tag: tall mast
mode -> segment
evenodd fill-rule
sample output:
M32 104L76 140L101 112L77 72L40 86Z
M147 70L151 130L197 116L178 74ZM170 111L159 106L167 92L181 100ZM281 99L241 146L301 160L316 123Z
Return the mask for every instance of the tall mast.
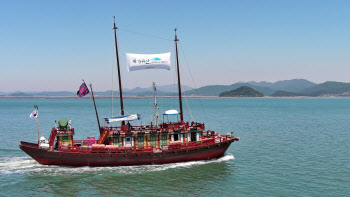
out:
M183 121L183 115L182 100L181 87L180 76L179 61L178 54L177 41L180 41L177 39L177 35L176 33L177 29L175 27L175 40L174 38L176 50L177 69L178 83L179 99L180 110L180 114L181 124Z
M115 41L116 53L117 64L118 72L119 88L120 98L121 114L123 117L124 115L124 110L123 103L122 90L121 81L120 68L119 61L118 48L117 41L116 30L118 29L115 24L115 15L114 18L114 28L113 26L114 32ZM122 121L121 125L125 125L125 123L126 122Z
M154 81L152 84L152 85L154 92L154 119L155 127L158 128L158 113L157 111L159 108L157 104L156 95L156 86Z

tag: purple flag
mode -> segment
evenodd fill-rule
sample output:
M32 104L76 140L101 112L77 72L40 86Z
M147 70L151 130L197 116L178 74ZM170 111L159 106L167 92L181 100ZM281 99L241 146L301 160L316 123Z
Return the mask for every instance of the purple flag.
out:
M78 91L77 92L78 97L81 98L89 93L89 90L85 83L86 82L82 83Z

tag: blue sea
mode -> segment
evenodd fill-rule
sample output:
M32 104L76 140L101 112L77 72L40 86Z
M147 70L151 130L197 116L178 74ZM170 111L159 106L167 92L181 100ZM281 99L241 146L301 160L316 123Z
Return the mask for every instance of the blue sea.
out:
M350 98L261 98L215 99L193 98L184 99L185 119L191 121L206 122L206 129L211 129L223 134L231 132L241 140L233 143L223 157L215 160L158 165L118 167L83 167L41 166L19 149L20 141L36 142L37 138L36 120L28 118L33 109L33 105L39 105L39 121L40 135L48 138L51 129L60 118L71 120L75 129L75 139L81 139L90 136L98 136L98 128L92 100L88 98L82 99L72 99L18 98L14 99L0 98L0 196L172 196L350 196ZM130 114L141 113L142 119L138 124L148 124L153 113L153 99L124 99L125 110ZM112 99L96 99L98 111L101 120L112 115ZM178 109L178 100L170 98L159 98L160 112L170 109ZM118 115L119 100L114 99L113 115Z

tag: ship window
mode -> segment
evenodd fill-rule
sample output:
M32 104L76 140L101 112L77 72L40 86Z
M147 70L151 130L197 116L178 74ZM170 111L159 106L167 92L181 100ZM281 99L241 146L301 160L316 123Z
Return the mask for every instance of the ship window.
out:
M157 143L156 142L156 135L151 134L153 135L150 136L150 145L154 147L156 147Z
M151 135L150 137L150 141L153 142L157 141L156 140L156 136L155 135Z
M131 137L126 137L125 140L125 146L132 146L131 139Z
M143 146L144 144L144 137L142 136L138 136L138 146Z
M174 134L174 141L178 141L179 139L179 134Z
M197 133L195 132L191 132L191 141L197 141L197 138L196 137Z
M119 143L119 137L114 137L113 139L113 143L114 145L118 145Z
M165 141L167 140L167 138L166 134L163 134L162 136L162 140Z
M67 142L68 140L68 136L63 136L62 139L63 142Z
M161 137L161 145L166 145L167 143L167 134L162 134Z

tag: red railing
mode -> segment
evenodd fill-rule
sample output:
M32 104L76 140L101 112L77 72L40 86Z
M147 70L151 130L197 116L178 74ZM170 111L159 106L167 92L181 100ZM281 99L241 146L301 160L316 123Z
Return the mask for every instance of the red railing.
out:
M92 153L138 153L149 152L153 152L154 147L153 146L149 146L141 148L139 147L136 149L133 148L135 147L105 147L107 146L93 147L89 146L87 147L83 146L79 147L61 146L59 146L59 151L64 152L76 152L81 153L79 152Z
M60 146L59 144L59 151L65 152L98 153L117 153L115 154L135 153L152 152L155 150L169 150L184 149L209 145L223 142L228 140L229 139L229 135L225 135L215 138L208 138L198 141L194 141L186 143L177 143L165 145L161 145L161 148L156 149L152 146L136 147L110 147L102 145L98 146L76 146L74 142L72 147L66 146Z
M124 130L120 127L105 127L106 130L113 132L136 132L141 131L146 132L157 131L176 130L188 130L191 128L198 128L203 129L205 128L205 124L203 123L197 123L195 122L182 124L179 122L175 122L177 123L166 123L159 125L159 128L155 128L150 125L132 126L129 129L125 130Z

